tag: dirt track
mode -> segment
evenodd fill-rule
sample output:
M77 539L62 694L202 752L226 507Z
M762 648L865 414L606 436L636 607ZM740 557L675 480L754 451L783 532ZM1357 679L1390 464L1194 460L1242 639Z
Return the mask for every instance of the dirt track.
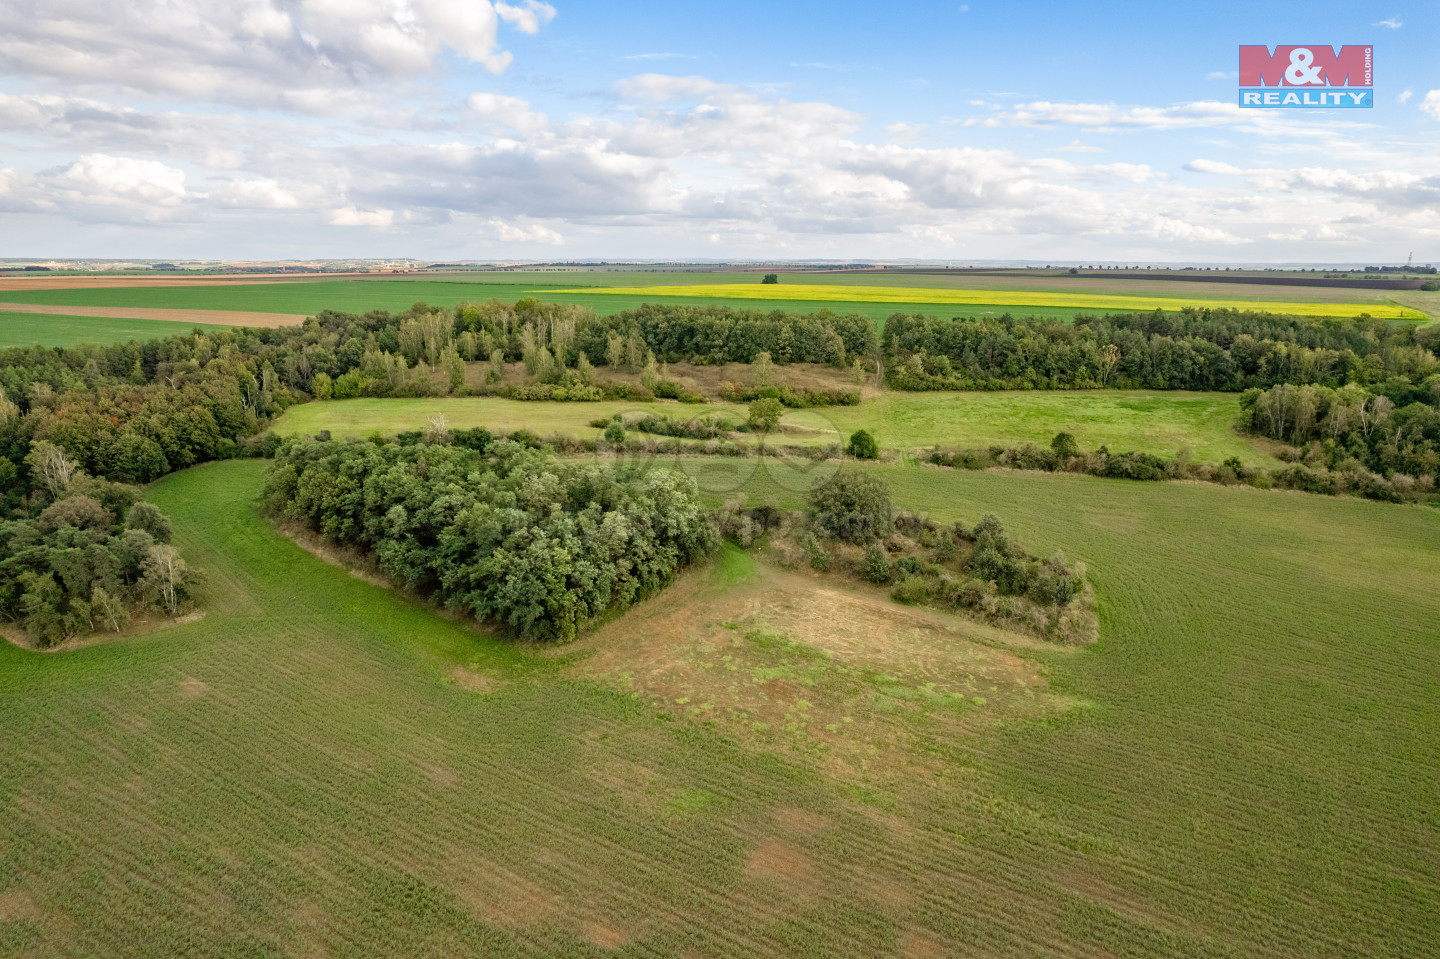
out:
M269 328L303 324L306 314L285 314L262 312L161 308L141 308L45 305L0 302L0 312L6 312L127 319L161 320L189 324L204 324Z

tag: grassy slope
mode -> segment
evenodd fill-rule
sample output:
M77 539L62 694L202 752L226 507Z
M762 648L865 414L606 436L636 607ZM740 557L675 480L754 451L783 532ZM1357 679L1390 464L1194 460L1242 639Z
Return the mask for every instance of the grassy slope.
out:
M189 325L161 320L145 320L0 312L0 348L19 346L71 346L81 343L105 344L159 338L189 331ZM211 326L211 330L224 328Z
M1102 645L1063 670L1064 685L1099 706L1080 720L1043 734L1019 728L987 760L1035 823L1066 824L1120 871L1091 886L1084 866L1077 884L1102 890L1114 882L1108 909L1075 905L1068 918L1074 929L1099 929L1159 905L1186 924L1223 916L1253 953L1425 953L1440 934L1440 744L1429 731L1440 716L1440 594L1432 555L1440 546L1440 516L1433 511L1177 484L1130 484L1064 476L944 473L916 468L878 468L894 485L897 502L947 520L994 510L1033 549L1061 548L1089 563L1101 598ZM757 476L751 492L794 506L799 495ZM1069 855L1057 853L1053 869L1063 876ZM1157 938L1144 951L1165 951Z
M601 954L595 942L653 955L891 955L924 947L984 955L1426 955L1440 931L1440 824L1435 816L1440 708L1440 594L1432 560L1440 545L1440 515L1364 502L1180 485L886 468L900 502L947 519L996 510L1032 550L1062 547L1089 563L1100 594L1104 639L1081 654L1046 653L1054 684L1084 703L1067 721L1020 725L976 737L974 765L861 795L781 762L744 753L703 727L661 719L622 696L552 677L551 666L452 625L314 559L271 532L249 506L263 466L242 461L200 468L158 483L152 497L175 518L182 548L209 574L205 620L119 643L51 657L0 648L0 945L7 954L60 955L329 953L334 955ZM445 681L457 662L493 679L497 690L479 697ZM777 810L806 809L819 832L777 834ZM747 875L746 859L779 839L794 851ZM793 504L794 496L758 480L750 491ZM721 798L687 815L697 789Z
M783 443L832 443L860 428L872 429L884 448L912 448L936 444L976 446L1024 441L1047 445L1057 432L1071 430L1086 450L1105 445L1116 451L1136 450L1171 456L1188 445L1198 461L1219 462L1233 455L1252 465L1274 465L1276 461L1250 440L1232 431L1238 412L1238 394L1131 391L1064 392L882 394L854 406L788 412L782 422L827 432L783 435ZM744 407L720 403L694 407L670 403L532 403L476 397L424 399L364 399L314 403L293 407L277 421L275 428L283 435L331 430L336 436L366 436L377 429L386 435L424 427L432 413L443 412L451 426L459 428L482 426L498 431L528 428L544 436L558 431L591 439L597 432L588 422L620 412L628 415L654 411L676 418L722 413L743 417Z

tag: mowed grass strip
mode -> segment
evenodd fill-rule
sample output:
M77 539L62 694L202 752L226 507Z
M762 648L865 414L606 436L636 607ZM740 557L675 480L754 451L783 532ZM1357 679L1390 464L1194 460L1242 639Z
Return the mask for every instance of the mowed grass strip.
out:
M155 339L190 332L191 326L170 321L6 312L0 310L0 347L25 347L37 345L49 347L66 347L84 343L102 345L139 340ZM207 326L211 331L217 327Z
M760 299L769 300L842 301L889 303L913 303L955 305L1000 304L1016 308L1029 307L1111 312L1163 310L1177 311L1188 306L1221 309L1259 310L1302 316L1354 317L1364 314L1383 319L1425 319L1420 311L1394 304L1369 303L1284 302L1227 298L1179 298L1023 290L1010 291L850 285L786 284L699 284L643 287L616 287L580 290L558 290L553 292L654 297L682 296L742 300Z
M562 678L563 659L532 657L324 564L277 535L253 510L264 464L237 460L173 475L152 488L189 559L206 572L203 620L75 653L40 655L0 646L0 942L7 953L34 955L597 955L834 956L946 955L1345 956L1429 955L1440 931L1440 841L1433 803L1440 774L1440 646L1432 627L1440 613L1440 515L1417 508L1200 486L880 467L902 506L968 522L992 510L1031 551L1063 548L1088 564L1101 598L1102 641L1083 651L1036 652L1054 690L1076 702L1061 720L1013 724L975 737L965 767L931 758L928 774L864 791L827 780L824 770L742 750L701 722L664 718L625 694ZM746 486L754 498L793 507L802 494L757 474Z
M802 431L777 434L772 442L800 445L843 444L856 429L869 429L885 449L910 449L938 445L978 447L1028 442L1047 446L1058 431L1072 432L1086 451L1108 446L1114 452L1137 451L1170 457L1187 448L1196 462L1220 462L1234 455L1251 466L1274 466L1278 462L1261 446L1233 429L1239 414L1239 394L1150 391L988 392L984 393L883 393L856 406L786 411L781 424ZM425 428L433 414L442 413L451 428L484 427L500 433L526 428L544 437L557 433L595 439L600 433L589 422L619 413L630 419L654 413L681 420L710 415L738 423L747 417L747 406L725 403L704 404L599 402L589 403L522 402L491 397L409 399L389 398L317 402L290 407L274 424L280 435L311 435L329 429L335 437L386 435Z

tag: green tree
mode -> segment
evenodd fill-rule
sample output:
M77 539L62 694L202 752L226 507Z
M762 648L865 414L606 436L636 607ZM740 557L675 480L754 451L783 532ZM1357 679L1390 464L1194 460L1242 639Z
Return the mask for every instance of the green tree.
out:
M808 493L807 516L814 527L827 535L853 542L864 543L889 535L893 528L893 512L888 485L882 479L851 469L842 469L830 477L816 482Z
M762 284L779 284L778 274L773 273L769 273L764 275L762 280Z
M868 430L861 429L854 432L850 437L846 449L847 454L861 460L873 460L877 458L879 451L878 444L875 438Z
M1052 439L1051 448L1063 461L1079 455L1080 451L1076 438L1070 432L1060 432Z
M784 411L784 407L777 399L766 397L750 402L748 410L748 423L751 431L762 434L767 434L774 431L778 427L780 419Z

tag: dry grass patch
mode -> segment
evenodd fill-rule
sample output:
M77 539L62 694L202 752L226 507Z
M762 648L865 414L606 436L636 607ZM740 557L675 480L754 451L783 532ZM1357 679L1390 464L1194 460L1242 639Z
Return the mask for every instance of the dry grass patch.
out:
M940 611L900 606L871 589L761 563L759 575L737 582L720 582L715 571L690 572L666 593L665 602L648 602L565 649L571 673L627 689L674 714L722 727L755 748L802 754L842 778L947 773L942 757L964 751L971 734L997 721L1040 716L1067 708L1066 699L1052 695L1039 665L1022 654L1040 645L1033 640ZM799 834L825 826L797 810L787 827Z

